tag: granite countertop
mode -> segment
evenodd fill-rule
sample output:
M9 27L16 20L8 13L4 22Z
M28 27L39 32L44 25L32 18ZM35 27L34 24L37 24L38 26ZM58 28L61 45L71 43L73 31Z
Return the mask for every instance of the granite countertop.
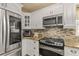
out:
M79 45L64 45L67 47L75 48L79 48Z
M32 37L22 37L25 39L32 39Z
M69 40L71 39L68 40L67 38L65 41L64 39L65 45L65 46L75 48L79 48L79 40L78 39L72 40L74 39ZM32 37L23 37L27 39L38 40L38 41L44 37L38 38L36 38L36 39Z
M65 46L75 48L79 48L79 42L74 42L70 41L72 42L65 42Z
M79 48L79 37L75 36L75 37L71 39L71 38L66 39L65 37L65 41L64 39L65 42L65 46L76 48Z
M38 41L37 40L39 41L41 38L36 38L36 39L32 37L24 37L24 39L29 39Z

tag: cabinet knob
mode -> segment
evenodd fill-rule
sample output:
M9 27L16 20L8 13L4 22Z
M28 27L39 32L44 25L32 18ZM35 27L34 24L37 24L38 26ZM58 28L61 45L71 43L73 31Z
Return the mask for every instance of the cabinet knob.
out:
M36 54L32 55L35 56L35 55Z
M70 51L75 54L77 53L77 51L73 50Z
M35 41L34 43L36 43Z
M36 49L35 46L34 49Z

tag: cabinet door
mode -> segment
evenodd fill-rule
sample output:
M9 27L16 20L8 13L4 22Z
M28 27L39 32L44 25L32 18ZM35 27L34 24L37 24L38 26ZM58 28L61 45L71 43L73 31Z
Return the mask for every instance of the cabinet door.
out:
M31 29L31 24L30 26L31 22L31 14L29 13L22 13L22 19L23 17L22 22L22 28L25 29Z
M40 10L33 12L31 15L31 27L34 29L44 29L43 24L43 14L44 14L42 10Z
M75 12L76 12L76 8L74 3L68 4L69 3L65 4L64 5L64 28L74 28L76 24L75 25L76 21L76 17Z
M39 54L39 43L40 42L29 39L23 39L22 42L22 55L25 56L25 55L28 56L28 55L31 56L38 56Z
M23 28L26 29L32 28L30 26L30 16L24 16L23 23Z
M79 49L75 48L67 47L65 47L65 56L79 56Z
M47 7L42 9L42 14L40 14L44 17L47 16L60 14L63 13L63 4L54 4L52 5L51 5Z
M26 49L27 51L27 46L29 46L25 44L28 43L26 39L22 39L22 56L25 56L27 52Z
M22 55L26 56L30 55L29 56L33 55L33 48L31 39L23 39L22 46L23 46L22 51Z
M63 4L57 4L56 6L55 4L53 11L53 15L55 15L63 13Z
M29 20L30 16L26 16L24 17L25 19L25 25L24 23L25 27L28 27L30 23L30 18Z
M34 55L33 48L34 50L34 46L33 43L30 39L28 43L28 46L27 50L28 48L27 52L28 50L28 55L33 56Z
M39 41L34 41L33 44L33 56L39 56Z
M31 57L32 56L38 56L39 54L39 42L34 40L30 40L29 45L29 49Z

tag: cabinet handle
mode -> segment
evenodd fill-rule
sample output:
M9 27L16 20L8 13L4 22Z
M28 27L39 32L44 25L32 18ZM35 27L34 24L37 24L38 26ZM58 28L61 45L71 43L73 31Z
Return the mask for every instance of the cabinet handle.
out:
M77 51L73 50L70 51L75 54L77 53Z
M34 49L36 49L35 46Z
M36 43L35 41L34 43Z
M31 56L28 54L24 55L27 56Z
M35 55L36 54L32 55L35 56Z

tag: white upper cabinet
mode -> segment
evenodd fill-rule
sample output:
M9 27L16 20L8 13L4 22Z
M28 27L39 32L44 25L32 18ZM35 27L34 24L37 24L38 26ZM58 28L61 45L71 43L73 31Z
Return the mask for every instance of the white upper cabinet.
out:
M31 24L30 26L31 20L30 22L31 14L29 13L22 13L22 19L23 17L22 22L22 29L31 29Z
M43 25L43 17L54 15L60 14L63 13L63 5L61 4L53 4L53 5L46 7L31 13L31 24L32 28L37 29L43 29L44 28Z
M75 25L76 17L76 5L73 3L65 3L61 4L63 3L59 3L57 4L53 4L49 6L38 10L31 13L30 18L30 27L33 29L44 29L43 24L43 17L50 16L52 16L62 14L63 20L62 18L62 23L65 29L66 28L74 28L76 24Z
M63 15L64 21L64 28L75 28L76 23L75 25L76 21L76 5L73 3L67 3L65 4L64 5L64 17Z
M50 8L49 12L49 15L47 16L53 15L62 14L63 12L63 5L61 4L56 4L48 7Z
M61 4L53 4L49 6L39 10L39 14L40 12L43 17L48 16L55 15L63 13L63 5Z
M42 26L43 22L42 17L40 13L36 12L34 13L32 13L31 16L31 28L34 29L43 29L43 24Z

